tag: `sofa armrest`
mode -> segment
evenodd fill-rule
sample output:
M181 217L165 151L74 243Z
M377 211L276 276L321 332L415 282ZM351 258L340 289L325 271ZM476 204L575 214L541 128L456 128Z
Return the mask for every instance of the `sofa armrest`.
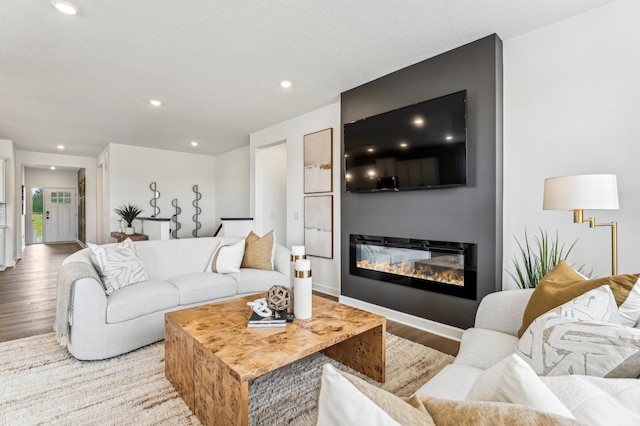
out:
M287 248L280 244L275 244L274 263L274 270L275 270L289 276L290 274L291 253Z
M489 294L483 298L479 306L476 314L474 327L498 331L516 336L519 328L521 328L523 313L534 289L521 289L513 290L501 291Z
M74 355L77 359L100 359L100 357L96 357L94 353L103 349L104 330L106 325L106 318L108 298L101 283L91 278L84 278L77 281L74 288L73 307L73 318L70 330L70 336L67 347L70 353Z

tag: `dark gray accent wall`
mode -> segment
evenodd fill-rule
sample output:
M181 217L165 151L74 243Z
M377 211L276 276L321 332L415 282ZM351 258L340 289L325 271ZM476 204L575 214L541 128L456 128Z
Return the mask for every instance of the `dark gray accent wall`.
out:
M342 124L462 90L467 90L468 140L468 187L400 192L370 193L345 193L344 188L344 166L341 171L342 192L341 199L341 294L350 297L420 317L466 329L473 325L477 305L484 295L501 289L502 259L502 42L497 35L492 35L398 71L341 94L341 120ZM357 234L476 243L478 266L477 300L471 300L358 277L349 274L349 234Z

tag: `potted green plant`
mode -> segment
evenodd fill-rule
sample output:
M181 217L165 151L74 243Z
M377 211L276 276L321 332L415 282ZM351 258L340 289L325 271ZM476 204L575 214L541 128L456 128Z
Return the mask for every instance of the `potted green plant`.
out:
M114 212L120 216L127 224L127 226L124 231L126 235L131 235L135 234L135 229L132 225L133 221L142 213L142 209L138 205L128 204L119 206L119 207L114 209Z
M524 244L522 243L514 236L519 248L519 254L515 255L512 261L515 268L515 272L507 271L511 277L515 280L519 287L523 289L536 287L539 281L561 261L566 260L577 242L577 238L566 251L564 243L560 244L557 232L555 238L549 237L546 231L539 229L540 235L535 237L531 244L525 228ZM587 277L591 276L591 272L584 272L584 264L576 270Z

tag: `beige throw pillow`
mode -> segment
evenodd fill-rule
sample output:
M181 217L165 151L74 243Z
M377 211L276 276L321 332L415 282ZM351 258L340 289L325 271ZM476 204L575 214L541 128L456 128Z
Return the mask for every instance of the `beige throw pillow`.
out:
M241 266L243 268L249 268L265 270L273 270L273 257L275 245L275 234L273 230L260 237L252 231L251 231L245 240L245 248L244 255Z
M573 299L578 296L603 285L609 285L619 307L623 304L640 278L640 274L626 274L587 280L571 268L565 261L561 261L555 268L542 278L536 287L524 311L522 326L517 333L519 338L537 317ZM633 304L638 310L635 315L636 323L640 312L640 304ZM634 290L633 297L640 297L640 292ZM632 325L629 318L628 322L623 321L623 325ZM635 314L627 314L630 319Z
M417 397L427 410L437 426L511 426L515 425L522 426L573 426L582 424L572 419L547 413L543 413L522 405L499 402L477 402L445 400L418 394Z

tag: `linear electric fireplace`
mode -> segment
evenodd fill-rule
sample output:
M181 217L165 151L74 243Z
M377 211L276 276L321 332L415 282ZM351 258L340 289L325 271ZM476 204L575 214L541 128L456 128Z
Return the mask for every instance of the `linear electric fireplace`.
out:
M374 236L356 235L350 234L350 274L372 279L475 300L477 275L476 244Z

